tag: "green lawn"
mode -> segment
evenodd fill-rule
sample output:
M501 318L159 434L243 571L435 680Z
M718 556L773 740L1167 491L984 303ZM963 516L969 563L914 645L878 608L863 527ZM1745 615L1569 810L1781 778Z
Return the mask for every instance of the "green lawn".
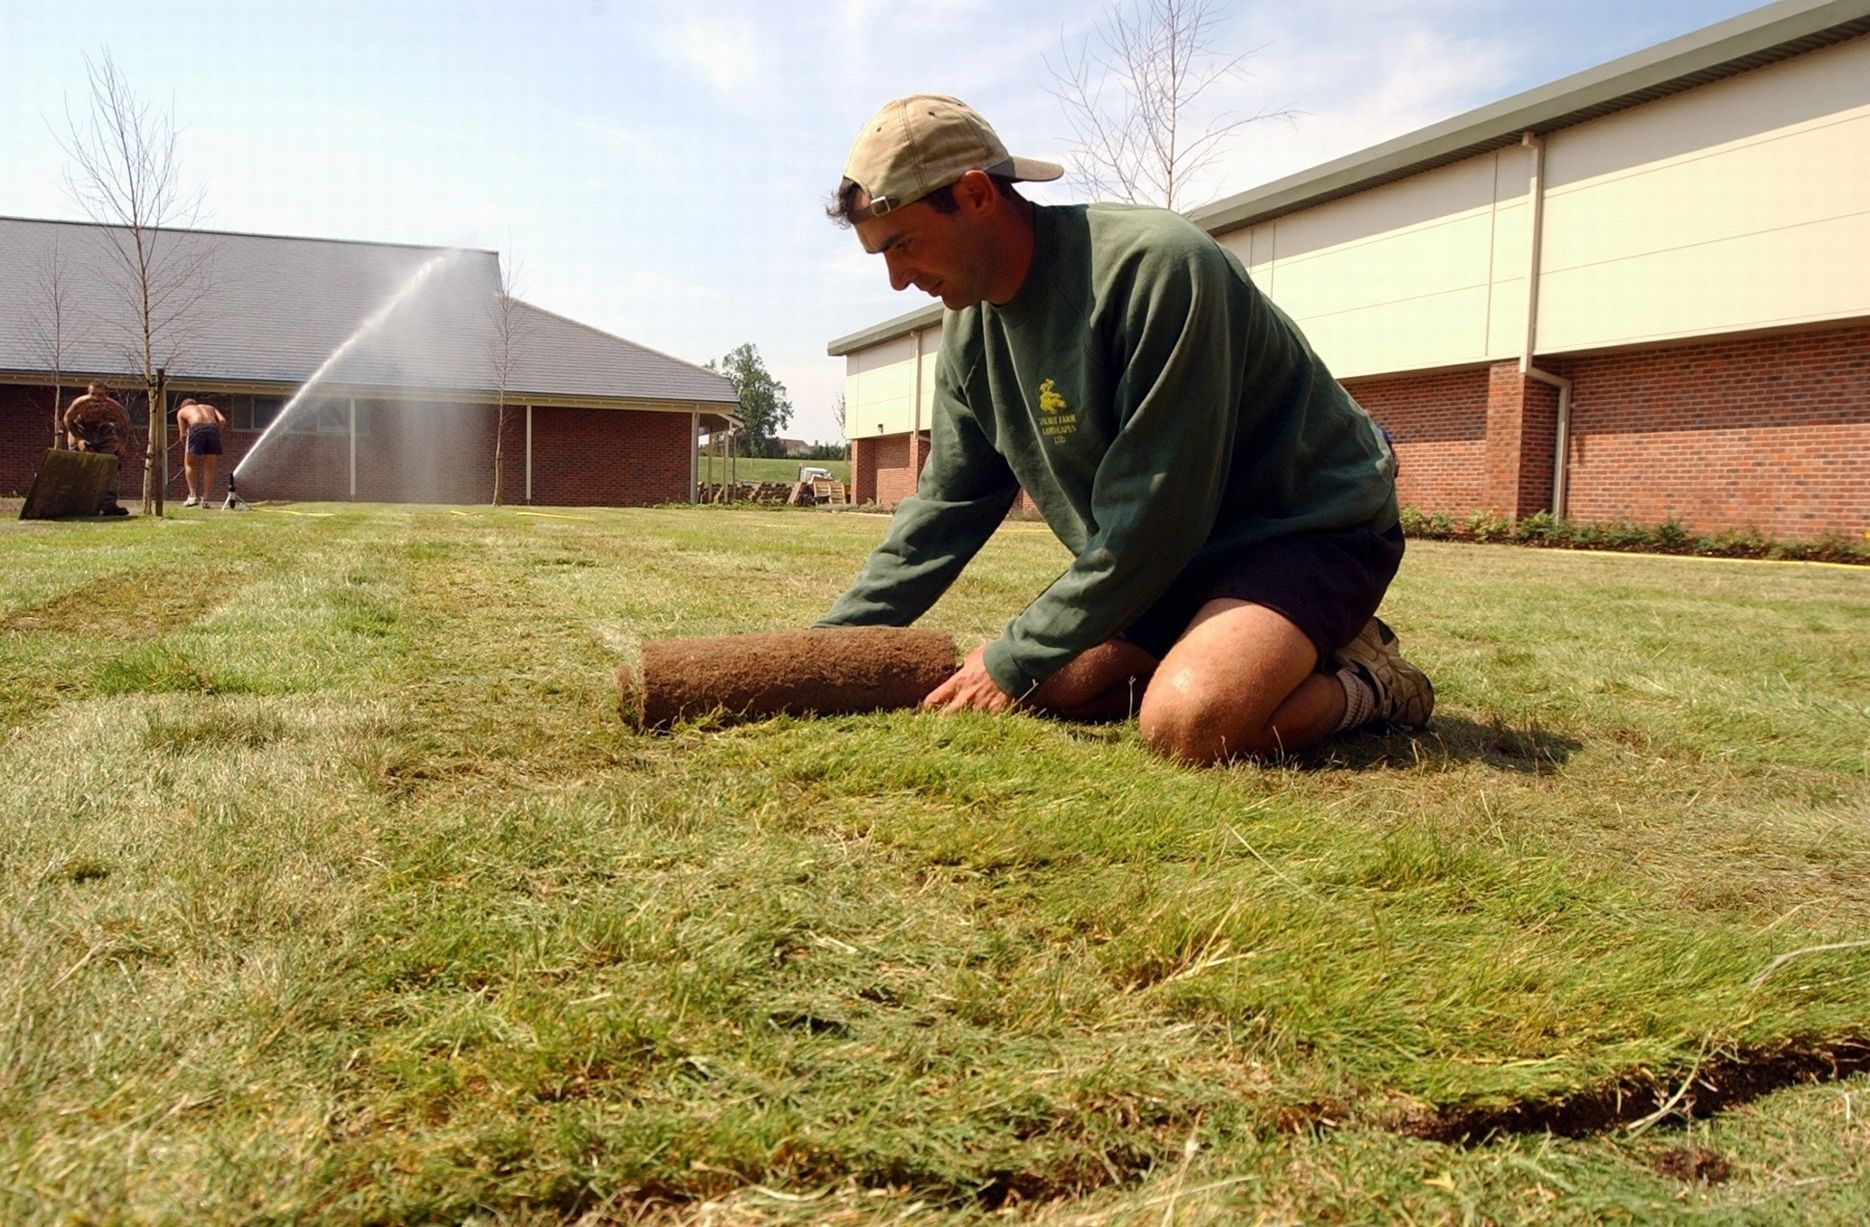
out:
M739 457L734 460L732 472L736 480L744 482L795 482L802 467L826 468L839 480L849 483L851 462L847 460L803 460L776 458L755 458ZM698 480L706 484L720 483L726 470L726 462L720 457L710 458L704 455L698 459Z
M612 672L644 639L800 626L825 608L883 532L884 519L779 510L497 510L305 504L114 523L0 524L0 1222L969 1222L999 1215L1037 1223L1867 1221L1870 1185L1870 570L1415 544L1386 612L1442 697L1428 734L1358 734L1294 762L1194 772L1152 759L1129 726L1081 727L1031 718L872 716L630 733L617 718ZM1012 523L926 620L972 647L1058 573L1064 555L1040 525Z

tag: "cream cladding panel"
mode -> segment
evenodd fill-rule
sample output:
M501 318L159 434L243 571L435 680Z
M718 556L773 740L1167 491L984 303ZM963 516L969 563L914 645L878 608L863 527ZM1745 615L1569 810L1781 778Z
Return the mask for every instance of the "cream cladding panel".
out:
M845 435L852 439L901 434L928 428L935 362L941 336L938 324L920 333L921 379L917 382L917 334L904 336L848 354L845 385ZM916 403L919 386L921 403Z
M1336 375L1340 377L1474 362L1517 354L1524 328L1528 154L1516 148L1479 157L1221 236L1249 268L1257 283L1299 326Z
M1870 38L1857 40L1554 134L1549 143L1538 348L1559 351L1870 314L1870 47Z

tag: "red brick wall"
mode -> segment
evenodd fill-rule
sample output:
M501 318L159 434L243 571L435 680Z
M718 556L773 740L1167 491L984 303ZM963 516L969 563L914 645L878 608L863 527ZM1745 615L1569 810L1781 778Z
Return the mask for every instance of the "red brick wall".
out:
M877 442L876 479L877 483L876 502L886 506L893 505L915 493L922 467L929 453L929 438L925 432L879 438Z
M931 449L927 432L879 436L855 440L852 449L852 501L856 503L875 503L886 507L894 505L915 492L921 470Z
M1487 414L1490 382L1486 366L1465 369L1344 381L1355 398L1392 436L1399 463L1399 499L1403 505L1431 511L1468 511L1480 507L1485 499Z
M1583 522L1621 517L1652 524L1673 517L1697 532L1753 526L1771 538L1810 539L1832 532L1859 538L1870 526L1870 323L1570 359L1558 371L1574 380L1567 505L1568 517Z
M851 481L848 496L853 504L872 503L876 501L876 442L871 439L853 439L851 445Z
M1586 522L1625 518L1649 525L1672 517L1697 532L1753 526L1768 536L1801 540L1832 533L1856 537L1870 527L1870 322L1541 361L1541 367L1574 379L1568 470L1568 518ZM1556 392L1520 376L1512 362L1456 370L1350 381L1353 394L1397 440L1402 502L1425 511L1462 515L1482 509L1519 517L1549 506ZM687 499L691 421L686 413L540 409L534 411L534 502L617 506ZM386 407L360 403L359 498L480 503L490 498L493 412L489 406ZM345 436L278 435L242 490L257 497L346 498L350 487ZM50 439L47 390L0 385L0 492L24 492ZM925 435L857 440L852 449L855 498L890 505L912 493L928 447ZM524 498L524 410L509 413L503 499L517 503ZM255 435L231 432L213 496ZM170 495L182 491L180 447L173 443ZM125 498L141 488L134 460L125 473Z
M688 500L692 421L687 413L534 407L532 503L544 505L637 505ZM489 405L359 404L357 498L368 501L477 504L491 501L496 407ZM286 497L329 499L348 498L348 440L343 436L284 435L268 444L265 473L284 460L294 475ZM501 449L502 502L513 506L526 502L526 408L508 405Z
M52 396L50 388L33 388L0 384L0 496L23 496L29 488L46 451L52 447ZM66 392L67 400L82 390L74 387Z
M921 472L932 449L928 432L913 436L903 434L855 440L852 444L853 501L857 503L873 502L889 508L915 492ZM1037 509L1023 489L1013 505L1012 514L1037 515Z
M690 461L695 447L688 413L547 408L533 410L533 503L563 505L634 505L685 501L689 498ZM523 411L520 412L518 453L523 457ZM521 484L515 484L513 501L520 501Z
M1554 474L1558 389L1550 383L1522 374L1517 362L1494 363L1489 369L1483 505L1513 520L1551 508Z
M1567 518L1584 523L1624 519L1651 525L1673 518L1695 531L1753 527L1770 537L1805 540L1833 533L1856 537L1870 527L1870 323L1660 346L1614 353L1540 359L1540 368L1573 380L1566 504ZM1424 511L1462 515L1483 509L1518 517L1550 507L1557 390L1519 376L1515 362L1459 370L1346 381L1358 400L1397 440L1400 501Z

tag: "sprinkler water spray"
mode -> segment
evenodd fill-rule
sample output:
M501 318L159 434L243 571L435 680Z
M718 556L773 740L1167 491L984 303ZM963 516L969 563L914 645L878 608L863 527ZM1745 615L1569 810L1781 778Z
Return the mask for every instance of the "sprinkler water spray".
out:
M462 250L450 248L437 253L421 265L368 317L330 354L288 400L234 467L234 475L246 469L293 416L297 407L306 402L353 350L379 337L400 309L413 300L419 299L430 279L464 256Z

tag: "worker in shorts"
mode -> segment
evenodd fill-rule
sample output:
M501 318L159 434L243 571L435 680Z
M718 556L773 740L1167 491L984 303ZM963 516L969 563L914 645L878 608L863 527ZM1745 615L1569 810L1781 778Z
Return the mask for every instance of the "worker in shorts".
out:
M984 118L954 97L921 94L888 103L858 134L828 212L883 261L894 290L919 289L947 306L934 376L930 450L916 494L899 507L884 540L820 626L909 625L942 595L1024 491L1074 558L1061 574L922 703L925 710L998 712L1021 706L1088 720L1136 714L1145 745L1175 761L1202 764L1288 753L1376 721L1420 728L1431 716L1434 689L1375 612L1403 557L1392 451L1380 430L1313 352L1297 325L1260 293L1235 255L1176 212L1122 205L1049 206L1026 201L1013 183L1059 178L1059 165L1011 155Z
M188 494L183 505L189 507L206 504L210 496L217 459L223 452L222 431L228 422L219 409L206 400L184 397L177 411L177 425L184 438L184 474Z
M94 381L88 384L86 392L73 400L65 411L63 421L70 450L111 456L117 462L99 514L122 517L129 513L118 501L122 454L131 442L132 431L125 407L112 396L110 387L104 381Z

